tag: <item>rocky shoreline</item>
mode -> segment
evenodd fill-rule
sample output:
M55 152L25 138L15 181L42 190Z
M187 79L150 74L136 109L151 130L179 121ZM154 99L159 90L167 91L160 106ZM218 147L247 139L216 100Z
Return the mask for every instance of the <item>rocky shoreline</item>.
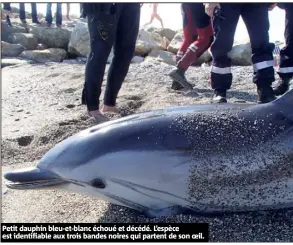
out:
M64 21L64 27L60 28L48 28L32 24L22 24L12 20L13 27L8 26L3 20L1 23L1 32L2 36L1 45L1 55L4 60L13 58L17 64L17 59L25 60L37 63L56 62L63 62L69 59L74 61L78 58L86 58L89 52L89 36L86 21L78 19L70 21ZM141 62L146 58L151 57L157 60L171 65L175 65L175 56L183 40L183 34L182 30L176 31L166 28L156 28L150 27L146 29L141 28L138 35L133 63ZM246 66L251 65L251 52L250 43L235 43L233 48L230 53L233 65L242 66ZM194 65L199 66L203 64L209 65L211 61L211 54L208 49ZM110 62L113 55L111 52L108 62Z

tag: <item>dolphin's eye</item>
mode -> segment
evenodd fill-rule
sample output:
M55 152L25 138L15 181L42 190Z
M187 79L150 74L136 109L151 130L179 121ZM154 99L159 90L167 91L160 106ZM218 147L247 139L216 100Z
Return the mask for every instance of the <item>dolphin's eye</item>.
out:
M89 183L93 186L93 187L101 189L105 188L105 184L103 180L98 178L93 180Z

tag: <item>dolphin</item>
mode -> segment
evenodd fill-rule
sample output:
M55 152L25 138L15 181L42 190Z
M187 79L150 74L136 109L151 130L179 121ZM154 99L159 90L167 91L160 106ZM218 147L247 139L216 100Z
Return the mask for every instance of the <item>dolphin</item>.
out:
M36 167L8 172L4 174L8 188L23 190L32 189L59 189L91 196L106 200L113 204L124 206L143 213L149 217L153 217L173 215L189 211L203 214L208 213L239 212L279 209L293 207L293 90L289 90L286 94L274 101L266 104L251 105L247 104L210 104L172 107L133 115L100 124L82 131L57 144L42 157Z

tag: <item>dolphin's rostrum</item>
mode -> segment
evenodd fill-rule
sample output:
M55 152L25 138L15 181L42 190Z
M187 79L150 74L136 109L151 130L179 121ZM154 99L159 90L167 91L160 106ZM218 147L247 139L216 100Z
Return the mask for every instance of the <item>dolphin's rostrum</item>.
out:
M182 106L138 114L98 125L83 131L65 140L46 153L35 168L5 173L4 177L8 181L7 186L16 189L52 188L68 190L102 198L116 204L125 206L145 213L150 216L175 214L178 210L189 210L199 212L225 212L275 209L293 206L293 89L275 101L267 104L258 105L238 104Z

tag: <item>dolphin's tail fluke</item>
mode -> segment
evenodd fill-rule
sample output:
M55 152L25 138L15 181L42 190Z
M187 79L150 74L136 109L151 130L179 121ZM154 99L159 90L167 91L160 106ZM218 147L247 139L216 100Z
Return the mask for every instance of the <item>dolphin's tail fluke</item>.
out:
M49 171L41 169L36 167L37 168L31 168L23 169L15 171L8 172L4 174L4 177L7 181L6 185L8 188L15 189L22 189L20 190L29 189L38 189L56 185L64 184L67 182L66 181L60 178L60 177Z

